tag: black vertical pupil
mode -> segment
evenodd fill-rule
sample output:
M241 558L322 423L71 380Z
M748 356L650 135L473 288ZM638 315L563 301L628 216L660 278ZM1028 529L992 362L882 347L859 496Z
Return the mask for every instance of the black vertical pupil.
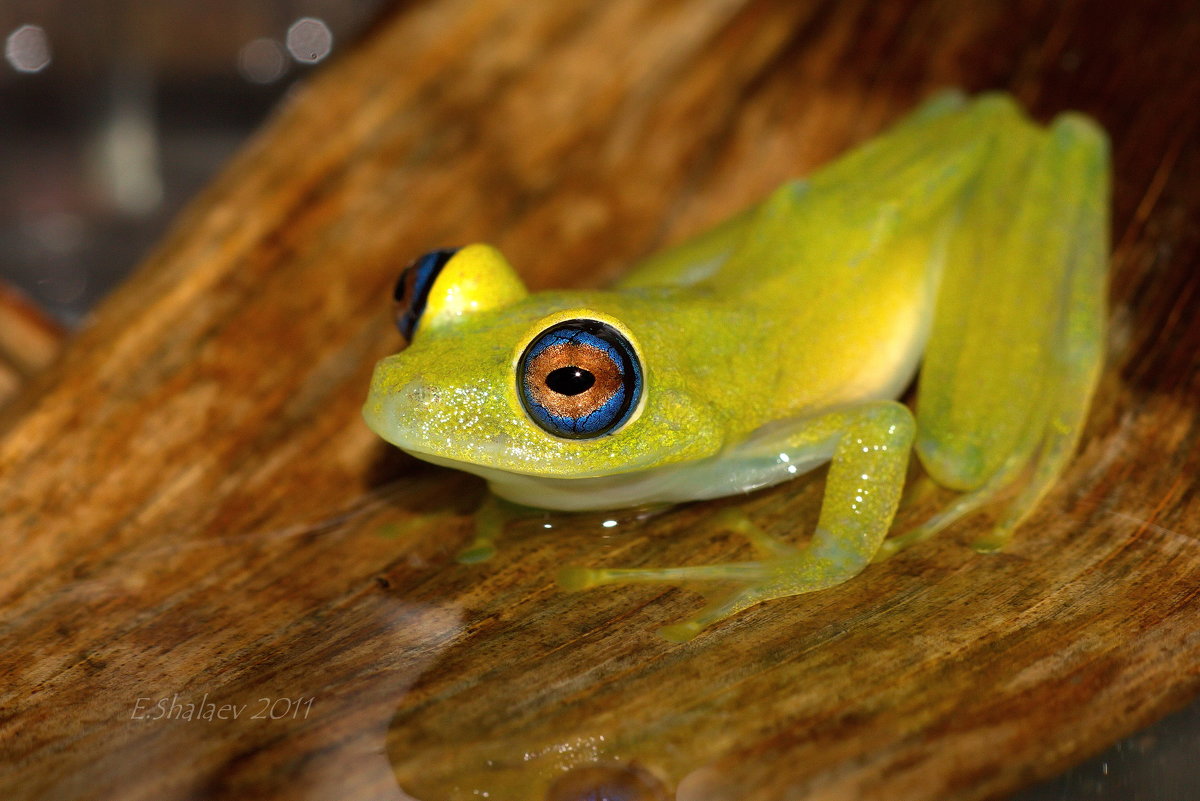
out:
M546 377L545 382L547 387L556 393L569 396L581 394L593 386L595 382L595 377L591 372L575 366L567 366L551 371Z

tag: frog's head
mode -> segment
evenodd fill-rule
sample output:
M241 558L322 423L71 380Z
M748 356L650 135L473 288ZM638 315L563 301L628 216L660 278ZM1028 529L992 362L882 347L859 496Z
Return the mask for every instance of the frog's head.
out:
M709 402L691 386L678 358L671 358L679 333L636 298L609 292L563 292L530 294L498 250L478 243L456 250L433 251L417 260L402 274L396 288L397 324L409 344L403 351L378 362L363 413L369 427L384 439L421 458L489 476L494 471L563 478L611 475L709 455L720 448Z

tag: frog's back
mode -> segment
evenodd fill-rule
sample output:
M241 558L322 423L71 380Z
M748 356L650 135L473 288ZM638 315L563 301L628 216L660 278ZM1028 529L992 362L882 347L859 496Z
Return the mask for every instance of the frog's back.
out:
M958 197L965 182L970 179L988 142L987 116L1017 112L1007 97L988 97L967 105L957 92L936 97L894 129L822 169L807 179L787 182L761 203L695 238L640 262L617 287L712 284L715 290L746 303L757 296L765 301L827 286L842 279L851 286L861 281L865 269L888 266L870 256L892 251L891 235L898 230L913 232L925 223L935 224Z
M753 365L743 361L738 368L781 400L769 411L772 415L871 397L893 397L911 378L927 335L943 250L941 232L987 146L987 117L1015 113L1009 101L1000 98L966 104L960 95L950 93L937 97L889 133L861 147L806 179L786 183L760 204L699 237L645 261L617 286L624 289L670 285L692 288L696 295L736 308L739 319L751 320L767 349Z
M735 307L764 334L753 341L767 344L768 351L739 364L759 386L765 386L791 410L898 394L911 379L929 334L948 246L982 170L1002 141L1039 131L1006 95L987 95L968 102L958 93L946 93L931 101L892 130L815 173L809 179L785 184L758 206L693 240L646 261L618 285L624 289L669 285L692 288L697 295ZM790 411L780 405L771 414Z

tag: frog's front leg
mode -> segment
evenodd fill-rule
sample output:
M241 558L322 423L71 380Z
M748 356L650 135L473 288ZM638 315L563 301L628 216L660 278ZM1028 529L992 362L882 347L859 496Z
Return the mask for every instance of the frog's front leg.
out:
M474 516L474 536L472 542L457 554L456 561L462 564L475 564L489 560L496 554L495 542L503 531L509 521L520 517L511 505L507 506L489 491Z
M661 568L607 569L569 568L560 573L560 584L569 589L635 582L724 582L734 585L734 591L716 601L691 620L661 630L666 638L679 641L690 639L706 627L758 603L835 586L855 576L869 564L889 530L905 480L907 462L915 427L911 413L903 405L889 401L876 401L829 411L777 425L772 436L751 448L737 449L721 457L760 463L767 460L797 462L829 459L831 463L816 533L807 547L797 548L774 540L752 526L740 526L761 554L759 560L704 566Z

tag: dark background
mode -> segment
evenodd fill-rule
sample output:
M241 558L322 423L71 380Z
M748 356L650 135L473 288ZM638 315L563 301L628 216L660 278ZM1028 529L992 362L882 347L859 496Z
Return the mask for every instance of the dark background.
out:
M355 36L383 3L379 0L229 0L137 2L114 0L5 0L0 5L0 34L5 40L5 59L0 68L0 279L15 285L59 319L72 325L147 252L185 202L204 185L293 85ZM38 52L39 38L48 48L49 63Z

